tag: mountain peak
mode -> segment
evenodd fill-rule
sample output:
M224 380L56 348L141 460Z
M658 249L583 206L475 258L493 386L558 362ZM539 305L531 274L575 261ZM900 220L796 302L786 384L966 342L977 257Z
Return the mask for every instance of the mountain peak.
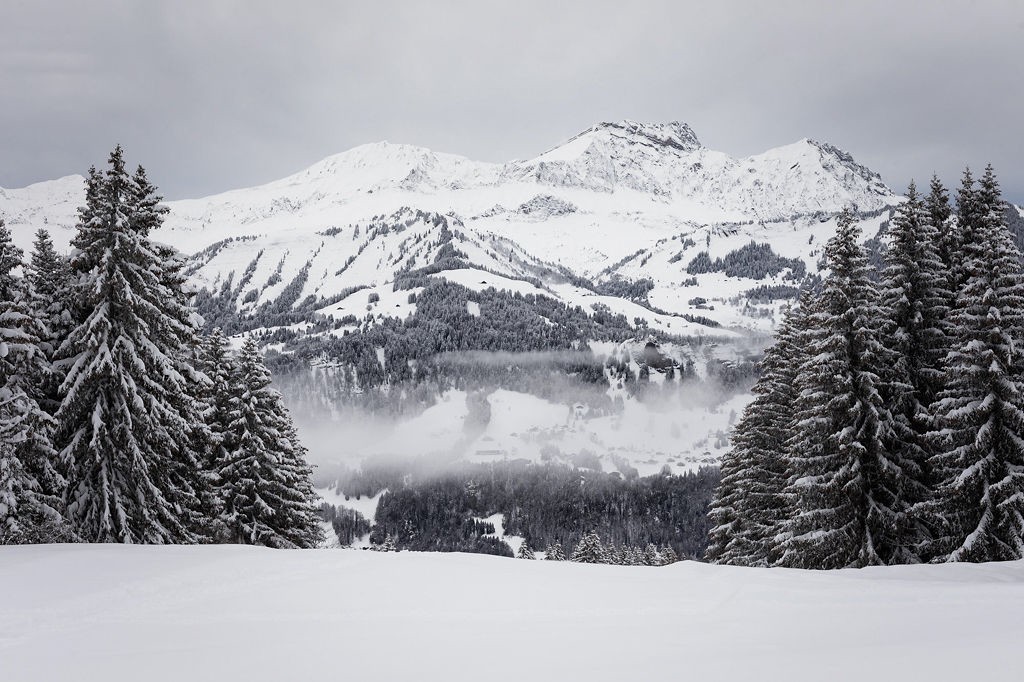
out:
M826 142L822 142L811 139L806 139L806 143L818 149L823 155L827 155L836 159L842 164L859 175L866 180L881 180L881 176L877 173L869 168L857 162L850 153Z
M664 123L643 123L627 119L616 122L603 122L594 126L584 133L600 131L607 131L614 135L639 137L651 142L685 151L694 151L702 146L692 128L683 121L675 121Z

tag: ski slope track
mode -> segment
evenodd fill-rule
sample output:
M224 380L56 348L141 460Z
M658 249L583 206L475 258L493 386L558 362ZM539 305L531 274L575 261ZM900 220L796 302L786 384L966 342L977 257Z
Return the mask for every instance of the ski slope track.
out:
M610 680L659 679L744 680L1020 680L1020 643L1024 637L1024 562L886 567L826 572L723 567L687 562L656 568L516 560L484 556L327 550L287 551L235 546L168 547L100 545L0 547L0 677L7 682L84 679L118 681L235 680L258 681L342 679L367 680Z

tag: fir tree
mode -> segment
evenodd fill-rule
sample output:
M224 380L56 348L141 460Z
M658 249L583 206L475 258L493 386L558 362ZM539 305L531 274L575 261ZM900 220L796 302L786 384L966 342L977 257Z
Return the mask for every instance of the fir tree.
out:
M271 387L270 376L254 339L249 336L239 354L235 393L231 406L230 440L232 447L229 461L220 471L225 508L224 516L234 542L282 548L315 546L322 541L317 497L312 487L310 466L305 462L305 453L279 393Z
M221 522L211 523L219 517L221 505L212 486L216 484L216 475L210 468L211 453L216 449L215 439L203 417L213 391L210 378L204 374L204 350L199 328L203 322L190 304L191 290L184 274L184 261L176 250L166 245L153 243L152 248L156 258L156 273L165 295L157 301L162 316L176 332L177 350L167 355L175 373L182 378L182 391L168 394L172 409L182 418L187 426L185 447L192 453L193 462L176 470L179 488L194 490L198 504L194 510L188 510L183 518L196 535L207 540L222 539L223 529ZM162 224L163 216L170 210L160 204L161 198L147 178L144 167L138 166L131 180L134 205L132 226L136 233L146 238Z
M545 559L552 561L565 561L566 557L561 544L557 542L548 547L545 553Z
M934 231L935 237L935 247L939 258L943 264L944 270L950 273L955 272L959 266L960 250L960 243L955 223L951 219L952 213L947 190L934 174L930 182L929 193L924 199L924 209L926 213L928 223Z
M661 557L656 546L652 543L649 543L645 548L643 552L644 561L644 565L651 566L657 566L661 564Z
M87 541L133 543L194 542L198 502L194 485L199 466L190 447L196 416L191 407L189 378L181 374L182 363L194 352L186 346L196 331L184 322L179 311L167 312L181 296L169 290L162 276L167 265L146 235L160 220L126 171L119 146L110 154L108 170L102 174L91 168L87 182L85 205L80 210L72 266L76 276L74 326L57 352L59 367L65 371L61 405L57 413L62 457L68 480L66 500L68 518Z
M33 314L43 326L39 345L49 362L54 359L56 352L69 330L71 320L69 296L71 292L71 272L68 261L57 253L49 234L44 228L37 231L29 263L25 267L29 296L29 306ZM41 386L43 395L40 402L49 413L55 413L60 403L59 388L62 377L54 370Z
M22 266L23 251L13 244L11 232L2 219L0 219L0 301L11 301L22 294L20 281L15 272Z
M892 459L884 444L891 441L891 419L879 391L881 368L887 357L878 339L878 323L883 317L852 212L846 211L839 217L837 234L828 242L825 253L830 271L812 311L808 314L807 353L795 380L799 395L796 403L795 424L788 446L790 477L787 486L796 506L786 526L780 563L787 566L824 569L889 563L898 552L899 544L895 529L899 507L899 481L906 464Z
M778 558L775 539L788 507L784 491L788 465L784 453L792 426L794 405L796 400L795 378L801 359L802 347L800 337L811 299L809 291L805 290L798 305L788 311L774 344L766 350L761 366L761 376L752 390L756 397L746 408L731 437L732 447L723 458L721 465L721 480L711 504L710 544L706 554L709 561L723 564L765 566L773 564Z
M957 292L963 288L970 273L970 265L965 262L965 248L979 239L980 215L981 209L979 205L973 176L969 168L965 168L957 194L955 240L948 247L952 262L952 270L950 282L950 287L953 292Z
M666 546L660 550L661 559L661 565L667 565L678 562L679 560L678 556L671 546Z
M584 535L577 544L573 552L570 560L574 562L595 564L600 563L608 563L607 553L599 536L594 530Z
M216 541L228 541L229 534L222 520L226 494L220 474L221 469L229 463L235 444L232 440L232 402L237 370L226 339L220 329L216 329L201 341L199 366L208 381L206 395L199 397L202 413L202 424L205 428L197 433L201 437L198 451L206 496L200 503L206 518L217 519L205 535Z
M72 274L68 260L56 252L52 239L46 229L38 229L29 261L26 267L26 280L33 309L47 326L52 338L61 339L67 330L70 323L69 300Z
M530 548L529 543L525 541L521 544L517 553L516 558L521 559L527 559L532 560L536 559L535 552Z
M21 252L12 242L10 232L0 219L0 544L47 542L70 540L74 537L63 524L61 499L63 479L57 470L57 457L51 441L54 424L52 417L40 406L41 387L48 379L51 370L40 343L45 329L29 308L23 281L16 277L14 271L21 266Z
M148 239L152 231L157 229L161 226L164 216L169 212L168 208L160 203L162 199L157 193L157 188L149 182L145 169L141 165L136 168L130 186L134 194L135 209L132 216L132 226L138 235ZM171 270L177 269L171 264Z
M905 203L899 206L890 231L890 242L881 284L881 304L887 315L881 336L889 351L884 378L883 395L893 417L893 434L888 446L901 469L897 492L899 503L896 508L901 545L890 558L889 562L910 563L917 561L918 546L924 537L909 511L927 498L929 484L926 467L929 459L929 433L932 429L932 408L943 383L943 361L947 351L945 328L948 302L952 296L946 284L949 274L937 251L939 236L932 221L939 218L930 216L911 182Z
M936 406L938 424L933 436L936 449L932 465L941 483L926 510L933 536L928 548L932 560L975 562L1018 559L1024 555L1024 387L1020 351L1024 342L1024 285L1020 255L1005 224L998 184L989 166L977 192L963 190L960 195L969 205L958 209L966 233L974 236L963 241L965 280L951 318L951 349L947 358L946 386Z

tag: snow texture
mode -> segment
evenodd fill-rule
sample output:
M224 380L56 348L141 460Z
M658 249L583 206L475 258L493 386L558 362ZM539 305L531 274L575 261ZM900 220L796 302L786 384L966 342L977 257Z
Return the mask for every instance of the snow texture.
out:
M547 680L606 680L676 678L719 680L1020 680L1020 643L1024 634L1024 563L889 567L817 573L786 569L750 569L685 562L658 568L524 561L476 555L313 550L282 551L238 546L149 547L57 546L0 547L0 654L5 682L69 679L118 681L241 680L248 682L321 679L522 680L522 666L508 663L526 657L532 675Z

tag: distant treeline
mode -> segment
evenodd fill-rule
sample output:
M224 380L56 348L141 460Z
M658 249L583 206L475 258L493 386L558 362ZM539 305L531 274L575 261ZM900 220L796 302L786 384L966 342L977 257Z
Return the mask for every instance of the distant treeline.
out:
M372 464L359 471L320 471L319 486L330 484L346 496L372 496L386 490L379 500L370 543L381 544L390 536L399 549L427 551L464 551L512 556L508 545L493 538L494 527L479 520L501 512L505 518L505 533L524 537L529 546L540 551L559 543L569 555L584 535L594 531L609 545L644 547L649 544L671 547L679 556L700 557L708 544L707 508L719 477L715 467L681 475L662 474L644 477L628 477L551 463L539 464L518 460L484 464L454 463L439 473L427 465L394 462ZM346 521L335 526L344 545L353 538Z

